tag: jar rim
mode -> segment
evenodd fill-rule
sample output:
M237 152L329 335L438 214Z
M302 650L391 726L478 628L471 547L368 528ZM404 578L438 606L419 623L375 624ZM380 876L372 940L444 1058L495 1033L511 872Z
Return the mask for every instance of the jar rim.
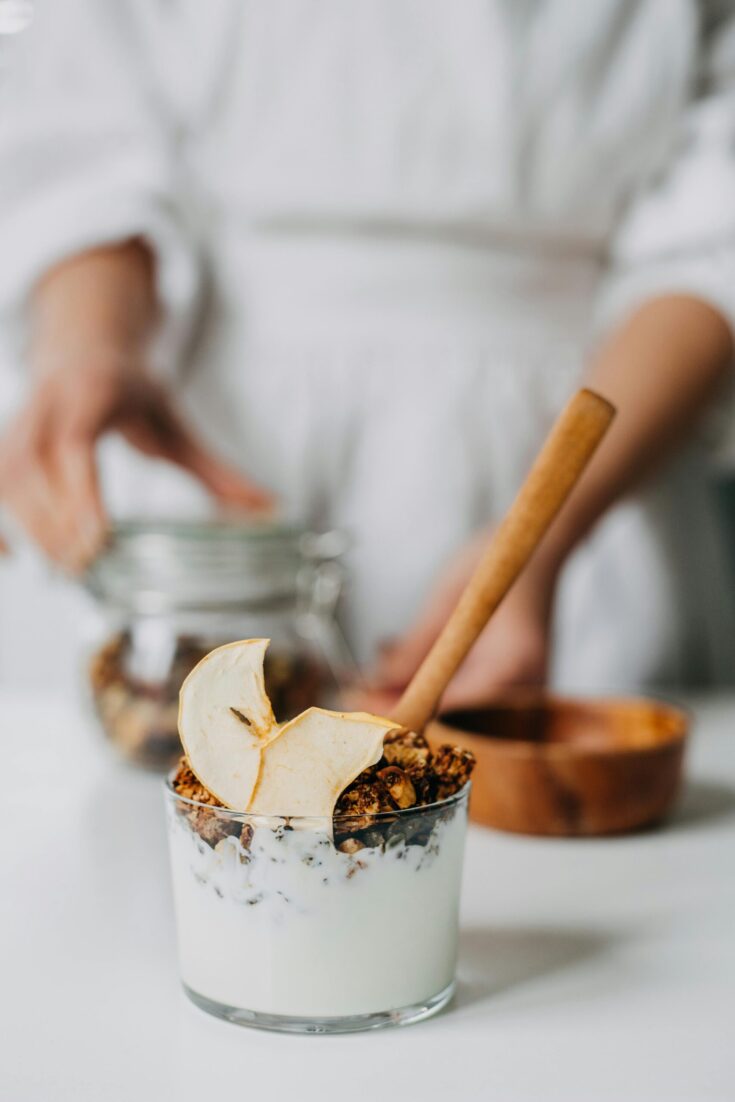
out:
M272 520L148 518L130 518L113 524L106 547L87 571L84 581L87 589L100 601L140 614L196 609L257 608L264 605L296 599L305 568L343 555L347 544L345 534L335 531L320 533L296 523Z
M305 530L305 526L290 522L268 518L224 518L220 517L198 518L176 517L129 517L114 522L111 527L113 538L121 539L148 538L152 536L189 540L209 540L214 536L229 540L263 540L267 538L298 538Z
M329 816L285 815L267 814L239 811L225 807L206 803L178 794L173 787L173 781L176 771L176 766L164 779L163 783L165 799L182 803L198 810L207 810L233 822L251 822L257 825L269 825L296 824L296 828L305 828L310 826L315 829L336 826L343 824L348 828L356 819L369 820L361 829L369 829L372 825L393 822L398 818L405 818L426 813L436 812L456 805L467 800L469 796L472 782L468 780L461 789L449 796L431 803L405 808L371 813L359 812L345 812Z

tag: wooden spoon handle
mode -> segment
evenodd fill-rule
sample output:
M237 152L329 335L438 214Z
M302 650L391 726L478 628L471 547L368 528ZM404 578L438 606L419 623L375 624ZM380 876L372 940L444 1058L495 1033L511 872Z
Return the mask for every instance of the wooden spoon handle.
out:
M568 497L608 429L616 409L597 393L583 389L573 397L555 424L514 502L494 536L488 550L470 580L445 626L406 689L393 713L396 722L414 731L421 731L435 712L443 692L487 622L533 554L556 515Z

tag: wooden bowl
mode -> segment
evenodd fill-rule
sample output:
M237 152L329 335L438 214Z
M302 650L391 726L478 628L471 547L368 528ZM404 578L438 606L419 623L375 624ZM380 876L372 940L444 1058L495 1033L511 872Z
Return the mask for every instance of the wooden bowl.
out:
M476 822L502 830L537 835L580 836L626 832L655 823L669 811L680 785L689 718L683 710L649 699L575 699L536 694L510 696L485 710L446 713L428 727L427 736L433 746L448 742L468 748L477 756L471 801L471 816Z

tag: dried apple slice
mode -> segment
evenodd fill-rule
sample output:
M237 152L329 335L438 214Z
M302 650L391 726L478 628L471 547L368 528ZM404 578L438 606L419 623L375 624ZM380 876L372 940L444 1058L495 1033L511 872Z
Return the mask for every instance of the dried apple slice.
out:
M225 645L214 650L201 660L184 681L180 693L178 731L190 767L201 783L225 806L240 811L247 809L259 776L263 746L279 732L265 688L263 666L265 653L269 643L268 639L252 639Z
M331 817L339 795L363 770L379 761L382 754L385 735L396 726L394 721L366 713L346 713L310 708L282 727L277 736L264 750L260 775L248 810L254 813L278 815Z

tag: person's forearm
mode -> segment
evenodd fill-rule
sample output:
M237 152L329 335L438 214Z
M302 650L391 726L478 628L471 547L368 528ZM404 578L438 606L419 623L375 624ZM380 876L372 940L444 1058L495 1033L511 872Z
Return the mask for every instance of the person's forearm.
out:
M157 313L154 283L153 262L150 252L142 242L131 241L81 253L60 263L46 273L35 289L31 307L31 363L36 370L45 370L55 362L93 351L127 354L141 349L149 338L154 327Z
M617 418L579 485L552 527L540 552L536 571L554 578L569 553L611 505L643 481L678 444L683 442L723 383L733 356L733 337L724 317L702 301L681 294L654 299L642 306L596 353L584 382L614 403L618 410Z

